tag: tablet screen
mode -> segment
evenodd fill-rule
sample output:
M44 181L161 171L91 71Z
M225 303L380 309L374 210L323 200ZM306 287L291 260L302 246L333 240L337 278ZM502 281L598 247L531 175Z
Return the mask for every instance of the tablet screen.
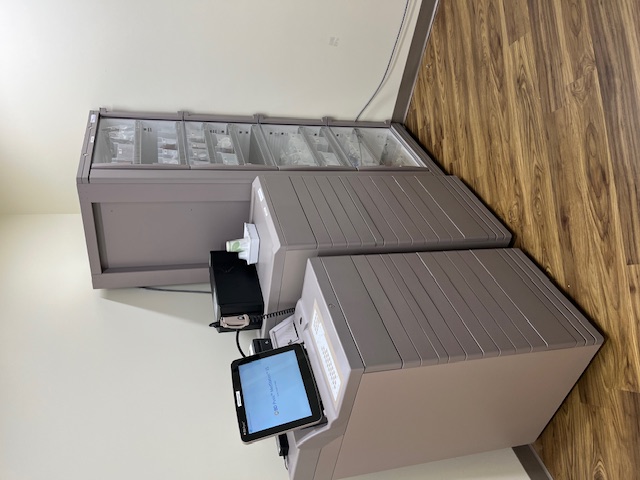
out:
M318 395L311 371L302 345L290 345L285 347L265 352L233 362L232 371L236 408L242 441L250 442L291 430L316 423L323 417Z

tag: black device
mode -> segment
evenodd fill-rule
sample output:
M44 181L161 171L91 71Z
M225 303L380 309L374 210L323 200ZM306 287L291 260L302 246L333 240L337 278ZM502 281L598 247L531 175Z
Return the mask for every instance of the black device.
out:
M252 340L253 351L256 353L259 353L273 349L272 341L268 338L257 338Z
M216 327L218 332L231 332L240 329L259 329L262 324L262 317L264 310L262 294L255 265L249 265L243 260L238 258L237 253L222 251L210 251L209 269L214 311L214 322L212 326Z
M285 457L289 456L288 455L289 449L289 444L288 439L286 434L281 434L276 437L276 444L277 448L278 456Z
M241 438L244 443L249 443L296 429L317 424L323 419L323 409L314 378L303 346L299 344L292 344L283 347L263 352L231 362L231 370L235 404Z

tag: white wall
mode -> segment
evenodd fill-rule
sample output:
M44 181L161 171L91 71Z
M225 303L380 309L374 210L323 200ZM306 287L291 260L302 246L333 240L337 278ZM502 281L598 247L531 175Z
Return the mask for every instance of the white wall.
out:
M243 479L284 480L288 477L271 439L248 446L240 443L235 417L228 364L238 356L232 334L218 334L207 327L213 313L209 295L154 292L137 289L92 291L80 215L22 215L0 217L0 446L0 477L4 480L148 480L168 480ZM524 480L528 478L512 451L508 449L361 477L361 480L442 480L482 479Z
M74 181L88 110L104 106L124 110L169 111L187 110L195 112L235 114L261 113L286 116L354 118L374 91L386 66L403 12L404 0L273 0L266 2L251 0L120 0L98 1L70 0L0 1L0 213L71 213L79 211ZM384 120L391 117L421 0L412 0L397 60L388 82L361 119ZM330 45L330 37L339 38L337 46Z

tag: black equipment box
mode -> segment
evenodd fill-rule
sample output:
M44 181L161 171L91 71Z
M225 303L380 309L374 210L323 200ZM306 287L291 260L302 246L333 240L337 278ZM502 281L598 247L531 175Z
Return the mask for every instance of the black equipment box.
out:
M210 256L209 269L215 320L212 325L220 332L229 332L237 330L219 325L224 317L237 317L246 314L251 321L241 329L259 329L262 324L262 317L264 310L264 305L256 268L255 265L249 265L243 260L238 258L237 253L222 251L211 251Z

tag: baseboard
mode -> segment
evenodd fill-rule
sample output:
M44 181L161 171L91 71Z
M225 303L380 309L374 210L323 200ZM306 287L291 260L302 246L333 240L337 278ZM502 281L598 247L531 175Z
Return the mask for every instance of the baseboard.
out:
M536 452L531 445L524 445L522 446L514 447L513 450L526 472L531 480L554 480Z

